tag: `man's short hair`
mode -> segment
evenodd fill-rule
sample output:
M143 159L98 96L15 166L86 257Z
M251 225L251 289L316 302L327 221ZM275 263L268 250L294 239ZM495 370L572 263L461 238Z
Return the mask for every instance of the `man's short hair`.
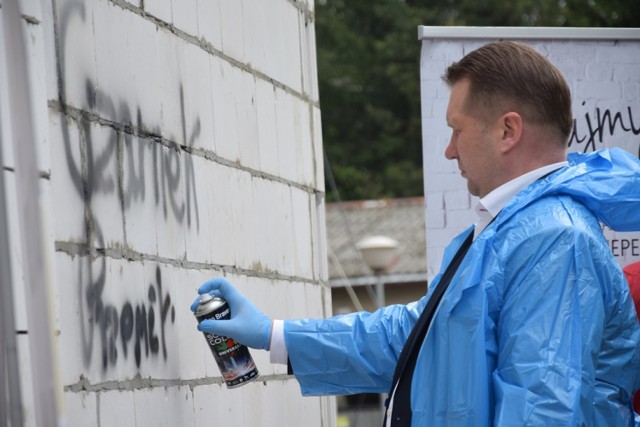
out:
M571 106L571 94L567 83L561 72L548 60L534 49L522 43L505 41L488 44L468 54L459 61L450 65L442 79L450 86L463 79L470 80L470 87L465 104L466 113L481 119L493 118L510 111L514 111L520 114L525 122L536 124L552 132L566 145L572 129L573 121Z

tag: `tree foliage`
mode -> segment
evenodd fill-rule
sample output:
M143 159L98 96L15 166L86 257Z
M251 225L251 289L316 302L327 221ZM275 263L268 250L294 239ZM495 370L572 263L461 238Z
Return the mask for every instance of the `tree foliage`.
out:
M417 38L417 27L421 25L616 27L640 27L640 9L634 0L335 0L324 0L316 3L316 35L319 85L323 122L323 139L329 168L326 179L334 178L342 200L354 200L418 196L423 194L420 110L419 65L420 44ZM327 182L328 201L336 200L331 183Z

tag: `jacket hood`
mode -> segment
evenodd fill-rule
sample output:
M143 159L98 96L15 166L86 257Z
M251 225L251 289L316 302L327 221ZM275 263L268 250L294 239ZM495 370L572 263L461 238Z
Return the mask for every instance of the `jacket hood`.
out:
M542 197L557 195L568 195L583 204L603 223L614 231L640 231L640 160L621 148L599 150L588 154L572 153L568 155L568 165L545 178L536 182L517 195L503 210L503 221L527 204Z

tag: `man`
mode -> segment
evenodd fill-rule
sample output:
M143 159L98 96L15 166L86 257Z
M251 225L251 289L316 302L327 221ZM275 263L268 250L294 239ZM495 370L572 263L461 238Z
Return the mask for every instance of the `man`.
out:
M442 271L435 277L426 296L417 302L331 318L272 322L222 277L201 285L199 292L221 295L228 300L234 317L227 321L204 321L199 330L233 337L251 347L270 349L272 361L289 362L304 395L390 392L386 426L513 425L632 425L631 394L640 387L640 332L627 285L601 231L600 221L617 230L640 230L640 162L620 150L565 156L572 122L569 88L558 69L534 50L520 43L498 42L479 48L448 68L443 80L452 88L446 117L453 134L444 156L456 161L472 195L479 196L479 222L456 237L445 251Z

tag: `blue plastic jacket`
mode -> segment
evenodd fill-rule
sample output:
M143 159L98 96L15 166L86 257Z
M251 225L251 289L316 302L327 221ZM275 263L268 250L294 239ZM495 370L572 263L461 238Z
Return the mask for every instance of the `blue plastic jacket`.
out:
M421 348L412 383L412 426L564 425L569 426L631 426L634 422L631 407L632 392L640 387L640 329L624 276L602 235L599 221L618 231L640 230L640 162L623 151L615 149L586 154L569 154L569 166L527 187L512 199L488 228L476 238L442 299ZM293 370L304 395L349 394L363 392L388 392L398 357L411 330L441 276L436 276L426 296L413 304L388 306L373 313L362 312L325 319L285 321L285 340ZM446 266L470 230L457 236L446 250L442 266Z

